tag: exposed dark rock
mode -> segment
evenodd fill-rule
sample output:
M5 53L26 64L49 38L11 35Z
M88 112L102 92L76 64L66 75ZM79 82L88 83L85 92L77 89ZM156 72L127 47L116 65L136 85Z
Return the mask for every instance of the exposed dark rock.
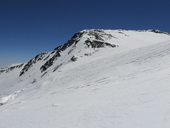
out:
M5 70L1 69L0 72L1 73L5 72Z
M99 34L100 33L93 32L89 32L88 36L89 35L90 36L94 36L96 40L99 40L104 41L102 38Z
M166 32L163 32L159 30L155 29L152 29L148 30L148 31L161 34L165 34L169 35L170 33Z
M151 32L158 33L164 33L160 31L161 30L152 29Z
M49 59L45 64L40 67L41 72L42 72L46 71L49 67L53 65L54 60L56 60L59 56L60 58L60 54L59 51L55 51L55 53L52 58Z
M58 60L56 59L62 55L59 55L69 47L71 46L76 47L76 45L80 40L84 33L85 35L86 31L81 31L83 32L79 32L73 35L73 36L68 42L63 45L61 45L55 48L53 52L50 54L54 54L52 58L48 59L50 60L45 59L43 60L47 60L45 64L40 67L41 72L43 72L47 70L48 68L52 66L55 60ZM91 40L86 40L85 43L88 47L97 48L101 48L107 46L112 47L116 47L116 45L109 44L109 43L103 41L102 36L106 36L108 37L112 36L112 35L104 33L102 30L92 30L94 31L90 31L87 33L91 36L94 36L96 40L90 41ZM71 60L72 61L76 61L77 58L72 57ZM74 50L72 49L67 53L69 54Z
M70 59L70 60L74 62L77 61L78 58L74 56Z
M111 48L116 47L116 45L105 42L96 40L92 40L92 41L88 39L88 40L85 41L85 45L86 43L87 47L96 48L102 48L106 46L113 47Z
M0 103L0 106L4 105L4 103Z
M60 50L61 49L63 45L59 45L61 46L56 47L52 53L50 54L52 54L56 51Z
M47 73L48 72L44 72L41 76L41 78L45 76Z
M0 73L6 72L6 73L11 71L17 68L20 68L24 65L22 64L17 64L19 65L12 66L6 69L2 69L1 68Z
M70 40L68 40L68 42L63 45L61 45L55 48L54 51L59 51L59 52L63 51L69 47L74 44L75 45L78 43L79 39L83 36L84 32L78 32L77 34L76 32Z
M61 63L60 65L56 65L58 66L54 68L53 72L54 72L59 69L62 65Z
M21 76L27 71L28 71L31 66L38 61L43 59L43 61L47 61L40 67L41 72L45 72L48 68L52 66L55 60L56 61L61 55L61 53L71 46L73 47L68 51L68 55L69 54L73 51L77 44L83 36L85 34L89 35L90 36L89 38L93 37L91 38L94 40L87 39L84 44L88 47L95 48L102 48L106 46L111 47L116 47L116 45L113 45L104 41L104 39L109 39L107 38L114 37L110 34L105 33L103 30L93 30L87 31L86 30L74 34L71 39L67 41L68 42L63 45L61 45L57 47L52 51L50 55L48 55L45 59L43 54L38 55L27 63L24 67L20 73L20 77ZM74 56L69 60L74 61L75 61L78 59ZM59 65L53 70L55 71L61 66Z
M123 34L123 35L128 37L129 35L126 34L120 31L120 32L117 33Z
M71 49L68 53L68 56L73 50L75 49Z
M31 83L33 84L37 82L38 81L34 78L32 82Z
M91 53L86 53L83 55L87 56L91 56L93 54Z
M105 42L105 45L113 48L119 46L117 45L116 45L108 43Z
M104 41L103 37L104 38L113 38L111 37L115 38L117 37L114 37L110 34L105 33L103 30L100 30L96 29L98 30L93 30L89 31L88 35L91 36L92 36L96 39L94 40Z
M43 60L46 61L49 57L50 55L49 55Z
M30 69L33 65L34 64L38 61L42 60L44 57L44 55L47 53L42 53L40 54L39 54L29 61L24 67L21 71L19 76L21 76Z
M51 58L42 66L41 67L40 69L42 73L43 72L46 71L49 67L53 65L54 61L59 57L60 57L60 53L66 50L66 49L74 44L75 47L81 37L83 36L84 32L79 32L75 34L74 34L72 38L66 43L63 45L61 45L55 48L53 52L50 54L54 54L55 55Z
M92 31L97 32L103 32L103 30L99 29L95 29Z

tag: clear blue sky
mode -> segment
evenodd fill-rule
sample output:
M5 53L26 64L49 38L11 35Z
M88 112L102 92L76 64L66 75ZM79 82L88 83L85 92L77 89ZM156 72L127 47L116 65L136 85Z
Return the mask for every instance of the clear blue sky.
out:
M0 65L21 62L25 61L29 59L38 53L51 50L58 45L67 41L72 35L74 33L83 29L93 28L114 29L148 29L150 28L159 29L163 31L170 31L170 1L166 0L100 0L0 0Z

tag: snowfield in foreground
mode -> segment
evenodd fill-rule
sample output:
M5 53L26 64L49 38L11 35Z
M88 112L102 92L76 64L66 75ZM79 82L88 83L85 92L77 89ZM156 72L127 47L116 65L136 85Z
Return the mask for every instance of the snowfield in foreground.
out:
M47 65L47 61L54 58L54 52L50 52L45 54L41 54L41 57L33 59L31 66L26 70L23 75L19 76L26 63L10 69L5 69L0 72L0 128L170 128L170 36L164 33L160 33L156 31L137 31L115 30L84 30L82 35L74 40L77 46L73 43L61 52L59 57L53 60L54 62ZM84 46L87 39L91 41L91 47ZM95 48L91 48L97 40L99 42ZM44 72L40 69L45 64ZM74 57L77 58L73 61L69 59ZM100 45L103 40L105 44ZM106 47L109 46L115 46L117 47Z

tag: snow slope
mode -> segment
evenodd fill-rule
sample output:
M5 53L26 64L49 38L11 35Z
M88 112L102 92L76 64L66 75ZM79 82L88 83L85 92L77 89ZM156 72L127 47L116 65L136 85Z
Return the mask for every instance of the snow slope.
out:
M51 52L40 54L29 61L30 63L21 64L14 68L10 67L0 74L0 128L75 128L170 128L170 63L170 36L166 33L151 30L147 31L107 30L83 30L70 40L66 48L60 48ZM23 74L21 75L22 70L25 69ZM88 45L84 43L88 41ZM42 69L41 67L45 65Z

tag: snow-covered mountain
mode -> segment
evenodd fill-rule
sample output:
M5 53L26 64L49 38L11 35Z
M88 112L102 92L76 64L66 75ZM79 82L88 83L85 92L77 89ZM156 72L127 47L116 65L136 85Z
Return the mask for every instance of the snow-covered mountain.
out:
M170 37L169 33L165 33L158 30L135 31L129 30L106 30L92 29L90 30L84 30L74 34L72 38L63 45L56 47L53 51L46 53L40 53L26 63L12 65L7 68L0 69L0 128L75 128L169 128L170 126L170 67Z

